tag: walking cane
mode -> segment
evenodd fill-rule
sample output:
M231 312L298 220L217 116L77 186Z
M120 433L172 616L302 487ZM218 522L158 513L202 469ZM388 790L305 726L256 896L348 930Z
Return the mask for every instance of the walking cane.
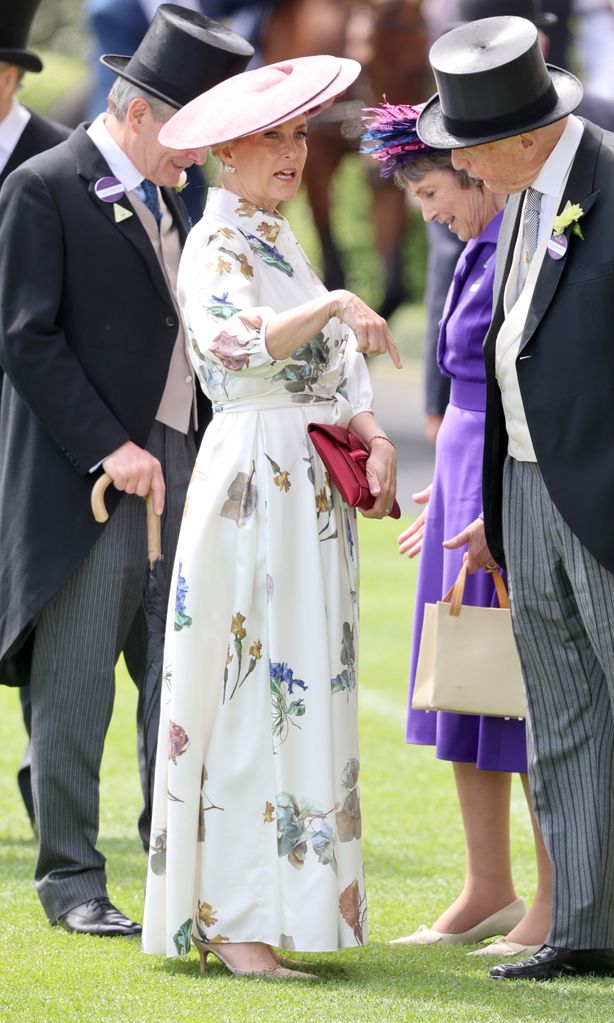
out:
M150 567L152 570L156 562L161 556L161 518L153 509L153 497L150 490L145 499L146 505L148 558ZM109 518L105 503L105 493L112 481L111 477L107 473L103 473L97 480L92 490L91 499L91 505L95 520L99 523L105 523Z
M168 595L163 560L161 553L161 518L153 510L153 499L151 491L146 497L147 539L149 569L143 592L143 603L147 636L147 651L145 675L140 689L137 715L142 732L142 743L144 764L147 780L145 795L145 812L146 826L150 828L152 815L156 751L160 711L160 692L162 675L165 625ZM110 476L104 472L96 482L92 490L91 505L95 520L101 524L109 519L104 500L105 493L112 481Z

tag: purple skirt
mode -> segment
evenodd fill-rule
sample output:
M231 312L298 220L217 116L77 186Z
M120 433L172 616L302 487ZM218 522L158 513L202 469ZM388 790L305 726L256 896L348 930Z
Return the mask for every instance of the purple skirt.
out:
M465 548L449 551L442 547L443 540L454 537L479 515L482 509L481 481L484 427L484 385L468 384L453 380L452 395L437 438L435 473L419 567L415 604L406 741L413 744L436 746L436 757L445 760L474 763L479 769L513 772L527 772L527 760L524 722L491 717L412 710L411 703L425 603L436 603L453 585L462 564ZM497 605L493 582L486 573L480 571L467 578L463 602L475 606Z

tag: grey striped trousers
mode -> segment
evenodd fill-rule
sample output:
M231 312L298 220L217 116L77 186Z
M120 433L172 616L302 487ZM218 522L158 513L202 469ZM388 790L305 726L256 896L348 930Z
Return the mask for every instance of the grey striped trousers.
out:
M44 609L36 627L31 680L32 716L32 781L40 845L34 881L44 909L51 922L81 903L106 894L105 857L96 849L99 821L99 775L104 743L113 708L115 664L123 651L131 679L140 687L146 670L146 638L142 599L147 560L145 505L143 499L126 494L85 560ZM185 495L196 456L194 439L156 422L145 447L161 461L167 489L162 528L162 549L170 577L180 527Z
M505 465L503 526L514 630L524 674L529 709L528 738L529 772L536 814L553 865L554 877L552 926L547 944L567 948L614 948L614 576L597 562L571 531L550 498L537 465L508 458Z

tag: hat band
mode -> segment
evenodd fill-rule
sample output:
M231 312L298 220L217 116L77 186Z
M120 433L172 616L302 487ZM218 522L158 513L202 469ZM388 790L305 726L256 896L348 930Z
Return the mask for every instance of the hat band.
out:
M461 137L470 138L473 134L479 137L506 131L508 128L521 127L548 115L555 107L558 101L558 95L551 80L549 87L537 100L523 108L514 111L506 115L500 115L496 117L477 121L467 121L449 117L442 111L444 126L450 134Z

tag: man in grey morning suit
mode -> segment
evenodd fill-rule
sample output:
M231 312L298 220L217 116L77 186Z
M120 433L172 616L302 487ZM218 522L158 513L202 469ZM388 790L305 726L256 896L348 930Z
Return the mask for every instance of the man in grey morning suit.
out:
M163 4L133 58L110 56L105 59L119 76L109 96L109 111L50 152L32 158L7 178L0 196L0 361L6 376L0 408L0 538L5 553L0 562L0 678L12 682L30 678L32 702L32 780L40 846L34 881L48 919L74 931L103 935L140 934L140 927L117 910L108 899L104 858L97 848L100 762L113 704L115 663L123 651L131 678L140 686L146 666L142 589L146 559L144 496L151 489L162 523L162 554L172 563L186 489L196 453L195 392L174 296L179 255L190 224L181 200L174 192L187 165L204 162L205 150L169 151L156 140L161 125L181 106L229 75L243 71L253 51L250 45L218 23L176 5ZM116 486L107 495L111 518L104 527L94 523L90 507L92 483L102 465ZM207 419L207 408L199 407L200 427Z
M552 927L546 944L528 961L495 966L490 972L495 979L549 979L563 974L614 973L614 529L611 518L614 504L614 233L614 135L572 115L583 94L579 82L565 71L544 65L535 26L523 19L501 16L461 26L440 39L430 53L439 92L423 109L417 131L430 146L452 149L453 163L495 191L510 193L499 238L492 323L485 342L487 401L484 464L484 522L478 519L454 539L454 546L467 545L470 571L494 561L507 565L511 586L513 624L525 680L529 710L530 774L536 813L554 867Z

